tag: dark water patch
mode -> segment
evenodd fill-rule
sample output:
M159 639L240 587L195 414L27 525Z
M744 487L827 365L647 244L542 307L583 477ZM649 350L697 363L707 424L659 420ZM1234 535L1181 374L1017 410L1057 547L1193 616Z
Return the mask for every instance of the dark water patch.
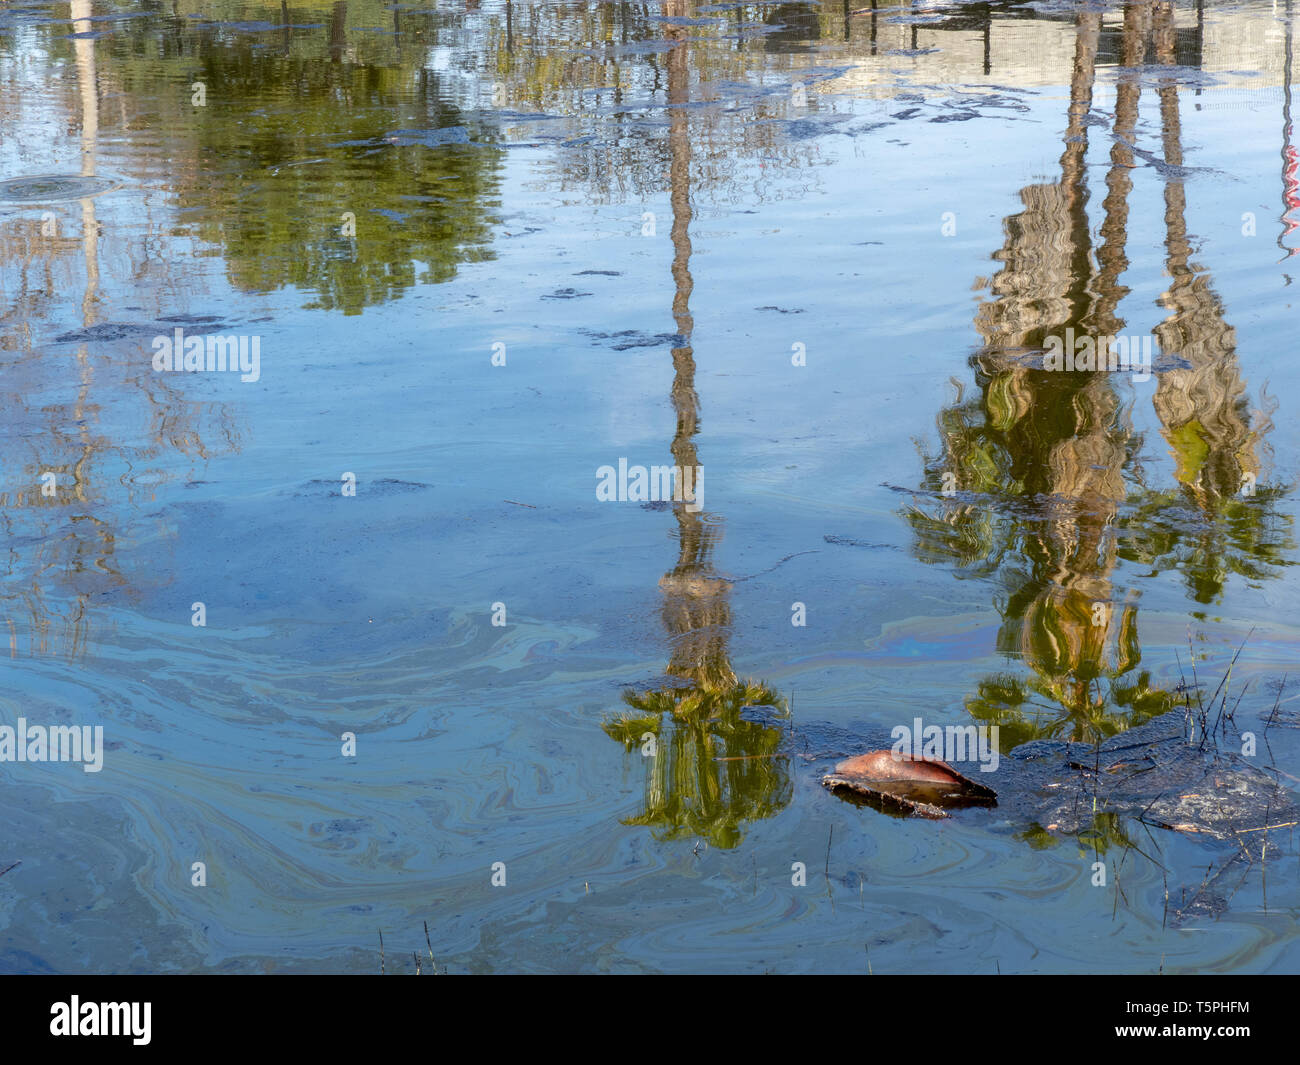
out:
M551 293L543 295L541 299L573 299L593 295L593 293L580 291L572 288L566 288L562 289L558 289Z
M160 332L160 328L157 324L119 323L98 323L89 327L60 334L53 339L55 343L103 342L121 340L129 337L154 336Z
M430 484L391 478L382 478L371 481L357 480L356 485L357 496L391 496L397 494L416 492L432 488ZM343 481L330 479L313 479L307 483L304 490L291 493L294 498L320 495L316 488L325 487L333 489L327 494L341 498Z
M168 334L175 326L196 325L220 329L228 323L219 316L196 314L173 314L142 323L108 322L98 323L84 328L63 333L54 338L55 343L107 342L135 337Z
M537 121L554 121L561 120L566 116L543 112L530 112L507 109L480 109L466 114L470 117L480 121L488 121L494 124L518 124Z
M315 822L308 828L312 835L329 835L334 836L356 834L365 831L371 827L371 821L355 818L338 818L325 822Z
M855 67L848 65L840 65L823 68L815 72L811 72L804 76L804 84L811 85L833 81L853 71Z
M823 541L829 544L875 549L898 550L897 545L888 543L863 541L847 537L832 535L823 535Z
M624 44L608 44L602 48L585 48L573 50L574 54L584 55L596 59L605 59L665 53L682 46L684 42L659 39L652 39Z
M870 134L878 130L889 127L893 123L882 121L875 121L858 125L839 131L844 133L849 136L855 137Z
M1012 110L1023 113L1032 110L1029 106L1016 98L1015 94L1007 95L995 93L962 93L955 97L944 101L942 106L962 110L975 110L981 112L985 110Z
M1147 166L1155 170L1160 177L1167 181L1183 182L1198 174L1218 174L1222 173L1211 168L1197 167L1189 167L1184 165L1170 164L1147 149L1129 145L1121 138L1115 138L1136 156L1144 161Z
M606 341L614 351L624 351L639 348L649 348L666 346L679 347L686 345L686 339L680 334L650 334L643 331L626 330L613 333L595 332L583 330L584 335L591 337L594 343Z
M829 132L839 132L829 128L831 125L845 120L848 116L834 116L819 120L805 119L787 120L782 125L786 136L793 140L804 140L814 138Z
M76 200L97 195L118 187L119 183L109 178L78 175L39 175L29 177L11 178L0 182L0 203L46 203Z
M1193 364L1178 353L1170 352L1163 352L1153 358L1151 368L1154 373L1161 373L1183 369L1191 369Z
M23 9L16 9L0 11L0 29L6 29L11 27L65 24L70 20L46 16L43 8L32 7ZM37 15L38 10L43 13Z
M434 148L450 145L467 145L472 143L468 128L459 125L433 129L404 129L391 131L383 135L383 141L400 147L415 146Z

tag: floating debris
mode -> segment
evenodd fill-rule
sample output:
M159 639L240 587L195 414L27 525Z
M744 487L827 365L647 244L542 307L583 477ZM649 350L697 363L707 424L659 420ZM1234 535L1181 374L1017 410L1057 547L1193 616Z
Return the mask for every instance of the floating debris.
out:
M916 759L887 750L877 750L839 762L822 780L823 785L837 792L849 792L884 812L910 814L935 819L948 818L947 808L996 805L996 792L966 777L941 760L925 758Z
M49 203L83 199L101 194L119 186L119 182L103 177L80 175L42 175L9 179L0 181L0 203Z

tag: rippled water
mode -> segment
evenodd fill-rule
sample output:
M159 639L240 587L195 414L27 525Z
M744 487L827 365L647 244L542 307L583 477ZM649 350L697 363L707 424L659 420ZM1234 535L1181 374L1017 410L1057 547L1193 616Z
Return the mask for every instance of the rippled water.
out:
M1296 849L1285 826L1264 861L1232 862L1241 844L1107 816L1075 835L991 809L936 822L893 818L839 800L819 783L836 758L884 745L900 723L998 723L1004 751L1028 739L1097 740L1185 704L1194 667L1207 697L1228 670L1234 729L1262 737L1252 763L1300 779L1296 598L1294 302L1300 197L1291 115L1293 27L1290 4L636 3L106 3L29 0L0 10L0 499L5 540L2 723L103 725L105 766L0 761L0 971L377 971L381 929L390 973L425 939L449 971L1293 972L1300 964ZM1051 371L1043 351L1063 331L1154 340L1150 376ZM620 463L705 468L702 504L597 500L598 469ZM256 371L160 372L153 357L177 335L256 338Z

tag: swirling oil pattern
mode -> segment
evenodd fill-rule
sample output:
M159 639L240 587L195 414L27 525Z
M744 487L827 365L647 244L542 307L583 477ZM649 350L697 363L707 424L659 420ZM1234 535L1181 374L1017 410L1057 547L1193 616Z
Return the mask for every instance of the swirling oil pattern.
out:
M842 800L819 783L836 759L882 746L912 721L998 726L1003 759L991 785L1015 790L1016 744L1090 744L1191 708L1219 686L1233 720L1218 742L1260 737L1255 764L1292 797L1300 772L1297 599L1295 318L1300 239L1291 92L1296 15L1289 2L787 3L296 0L17 0L0 10L0 726L103 726L102 767L0 758L0 972L379 972L408 972L432 945L440 972L1259 972L1300 967L1295 819L1268 809L1266 862L1224 837L1100 810L1078 831L1010 802L937 821L900 818ZM1146 338L1149 374L1054 371L1045 354L1065 334ZM601 469L707 470L691 493L600 496ZM216 334L260 361L200 373L157 363L159 348Z

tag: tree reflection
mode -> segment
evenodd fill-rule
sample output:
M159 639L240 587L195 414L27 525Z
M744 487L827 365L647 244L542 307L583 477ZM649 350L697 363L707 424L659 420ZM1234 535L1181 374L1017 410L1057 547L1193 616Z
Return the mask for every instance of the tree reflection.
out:
M462 264L490 258L498 169L502 160L495 126L474 121L458 103L455 80L428 67L425 45L441 25L435 12L407 12L396 44L355 30L401 17L381 3L318 2L294 5L296 26L286 5L240 8L237 19L285 26L280 48L262 48L250 33L213 44L224 23L162 38L152 20L125 23L119 40L104 43L103 77L155 109L149 126L167 129L172 189L184 222L201 240L220 250L230 282L244 292L268 292L291 286L311 296L310 306L353 313L396 298L416 285L448 281ZM199 107L175 85L203 84L206 102Z
M125 521L116 490L148 496L154 486L169 477L168 462L178 454L204 458L211 452L238 448L238 435L224 407L188 402L169 385L148 374L148 363L122 366L82 338L69 353L38 348L39 323L66 315L87 328L97 325L104 296L100 265L102 232L92 196L76 199L80 238L61 235L74 213L63 209L42 212L40 222L19 213L0 230L0 273L6 298L0 313L5 351L13 354L6 372L12 386L0 393L7 432L0 441L0 463L21 474L10 478L0 496L0 522L7 548L0 574L0 598L11 658L23 654L78 659L87 651L95 608L115 593L132 594L141 575L124 573L117 553ZM71 41L75 79L60 104L80 128L81 177L96 176L102 78L93 38L81 35ZM106 408L119 418L129 409L149 426L136 439L117 439L103 421ZM91 0L72 0L70 12L75 33L93 31ZM71 280L79 268L85 279L77 299ZM64 305L76 298L75 311Z
M1097 371L1049 372L1035 356L1053 335L1122 335L1117 309L1126 293L1128 207L1143 63L1153 44L1160 63L1173 63L1174 40L1171 5L1140 0L1124 6L1114 131L1098 247L1090 235L1085 155L1102 15L1093 11L1078 14L1068 122L1059 180L1022 189L1025 210L1005 220L1006 244L995 257L1003 264L974 322L983 344L971 360L977 390L968 400L959 384L957 402L939 415L940 450L926 457L924 485L938 503L908 510L917 557L956 566L958 575L990 579L1001 587L998 649L1029 668L984 679L967 705L973 717L1000 726L1003 747L1046 736L1095 741L1173 708L1174 694L1159 688L1140 667L1136 591L1119 588L1114 577L1121 558L1155 569L1179 568L1198 603L1220 596L1228 570L1265 577L1291 544L1273 504L1281 490L1254 486L1268 417L1248 411L1233 336L1206 273L1189 264L1183 184L1174 178L1165 183L1169 317L1156 331L1162 349L1189 368L1159 368L1154 405L1177 465L1178 495L1147 489L1136 457L1143 445L1111 374ZM1181 168L1177 86L1168 78L1159 86L1166 164Z
M660 840L695 835L718 847L731 848L743 840L743 823L773 816L789 802L792 789L781 745L784 730L775 725L743 717L745 707L764 706L785 713L784 699L760 682L738 680L728 657L731 620L728 581L716 573L712 556L723 529L719 518L676 501L673 512L678 526L679 557L675 566L659 581L664 600L662 618L673 645L665 685L623 696L632 713L604 722L605 731L632 752L653 743L654 754L648 757L644 812L623 823L650 827ZM672 275L675 287L672 308L679 343L672 351L674 374L671 395L677 423L670 451L679 470L701 465L695 441L700 419L692 336L694 325L690 309L691 144L689 122L689 48L680 29L670 28L665 36L678 44L667 56L668 78ZM664 15L681 17L688 12L687 0L663 0Z

